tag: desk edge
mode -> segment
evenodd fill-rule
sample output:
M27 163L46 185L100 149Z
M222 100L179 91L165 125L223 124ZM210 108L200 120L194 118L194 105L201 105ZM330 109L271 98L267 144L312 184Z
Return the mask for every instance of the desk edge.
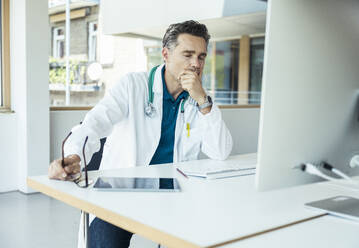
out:
M268 229L261 231L248 235L242 236L238 238L223 242L213 245L205 247L207 248L215 248L230 244L236 242L251 238L264 234L278 230L286 228L290 226L313 220L314 219L320 218L325 216L329 214L325 213L323 214L322 214L310 217L296 221L288 223L288 224L278 226Z
M40 183L36 181L31 178L27 178L27 182L28 186L39 191L40 192L65 203L71 206L82 210L89 213L93 214L101 219L134 233L136 233L153 241L166 246L173 247L200 248L201 246L195 244L174 236L141 223L113 212L105 209L96 205L77 198L69 194L55 189L47 185Z

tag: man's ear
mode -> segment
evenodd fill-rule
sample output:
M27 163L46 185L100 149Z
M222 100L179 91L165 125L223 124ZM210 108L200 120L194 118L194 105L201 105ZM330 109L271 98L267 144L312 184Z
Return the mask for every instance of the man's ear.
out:
M169 49L166 47L165 46L162 50L162 55L164 62L167 62L169 55Z

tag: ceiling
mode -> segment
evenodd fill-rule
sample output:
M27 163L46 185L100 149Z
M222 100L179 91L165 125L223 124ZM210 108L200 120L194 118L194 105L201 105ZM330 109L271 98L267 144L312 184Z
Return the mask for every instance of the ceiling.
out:
M211 40L218 40L230 38L239 37L245 35L252 35L263 34L265 33L266 19L266 12L255 12L257 13L244 14L236 16L223 17L214 19L204 20L199 21L206 25L212 38ZM137 29L130 33L123 33L118 35L124 36L137 37L142 37L154 39L161 39L166 30L167 26L166 27L157 27L142 29Z

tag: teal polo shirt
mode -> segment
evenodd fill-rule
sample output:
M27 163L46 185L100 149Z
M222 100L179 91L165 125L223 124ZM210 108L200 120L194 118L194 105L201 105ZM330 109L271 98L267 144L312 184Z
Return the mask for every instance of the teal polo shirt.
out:
M172 163L173 161L174 144L175 136L175 131L178 112L181 100L187 98L189 94L187 91L183 91L175 100L170 94L167 89L164 73L165 73L165 67L163 67L162 70L163 97L163 107L161 127L161 135L159 143L155 153L152 158L150 164L157 164ZM159 188L173 188L173 179L161 179L159 183Z
M180 106L181 100L187 98L189 94L187 91L183 91L175 100L170 94L167 89L164 75L165 71L165 65L162 69L163 98L163 110L161 126L161 134L160 141L155 153L152 158L150 164L154 164L173 163L173 156L175 135L175 131L178 112Z

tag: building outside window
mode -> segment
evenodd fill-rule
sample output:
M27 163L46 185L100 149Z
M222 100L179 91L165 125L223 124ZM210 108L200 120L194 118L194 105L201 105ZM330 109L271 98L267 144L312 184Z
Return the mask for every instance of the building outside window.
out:
M90 64L97 61L97 31L98 27L97 23L99 14L99 0L70 0L70 53L69 57L70 71L70 78L69 82L70 86L70 106L94 106L104 95L106 82L103 78L95 79L90 78L88 74L88 69ZM66 106L66 72L65 39L66 36L65 23L66 0L49 0L48 4L50 25L52 29L52 48L51 55L49 59L49 80L50 102L51 106Z
M96 57L97 39L97 28L98 24L95 22L90 22L88 26L89 26L88 30L88 60L91 61L96 61Z
M49 59L49 79L50 103L52 107L60 106L79 107L90 107L95 105L103 98L105 91L118 81L119 78L129 72L146 70L146 60L144 44L151 43L139 38L132 38L116 36L109 36L101 34L100 17L100 0L71 0L70 5L70 53L69 57L70 67L70 104L66 106L66 67L65 44L66 30L62 27L65 27L65 0L49 0L49 20L52 32L52 48L51 55ZM89 73L89 69L92 64L96 64L97 72L101 71L99 78L94 79L89 76L95 73Z
M53 29L53 57L56 58L63 58L65 54L65 40L64 31L64 27L58 27Z

